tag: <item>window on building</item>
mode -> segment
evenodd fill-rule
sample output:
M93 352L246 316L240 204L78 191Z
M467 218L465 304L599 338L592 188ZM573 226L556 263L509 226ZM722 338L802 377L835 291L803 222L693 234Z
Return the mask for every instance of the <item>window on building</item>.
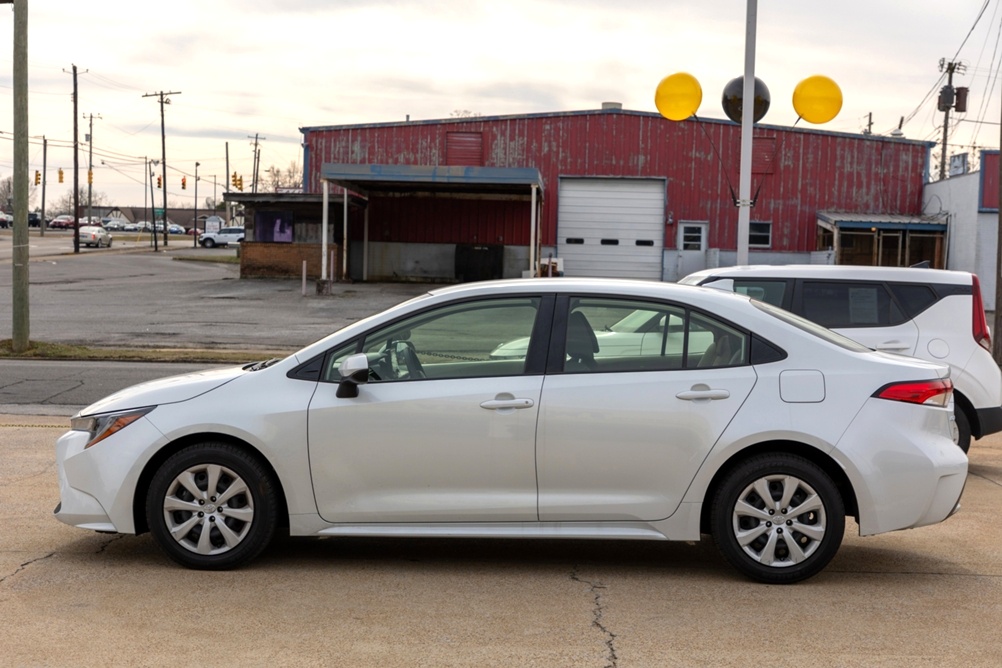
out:
M748 241L750 247L771 248L771 222L757 221L751 221L749 225L749 232Z

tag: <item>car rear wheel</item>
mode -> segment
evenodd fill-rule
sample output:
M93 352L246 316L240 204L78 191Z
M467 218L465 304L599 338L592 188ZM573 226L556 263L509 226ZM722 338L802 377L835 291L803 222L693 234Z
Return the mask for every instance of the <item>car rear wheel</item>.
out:
M714 539L722 555L738 570L753 579L770 584L794 583L809 578L821 571L835 555L841 543L845 525L844 506L840 493L829 476L812 462L794 455L774 453L752 457L740 464L725 477L717 489L711 509Z
M232 445L221 443L205 443L187 447L171 456L159 469L152 480L146 500L146 512L148 525L159 547L174 561L189 568L208 570L230 569L245 564L261 553L269 544L275 531L277 501L275 487L270 474L256 459Z

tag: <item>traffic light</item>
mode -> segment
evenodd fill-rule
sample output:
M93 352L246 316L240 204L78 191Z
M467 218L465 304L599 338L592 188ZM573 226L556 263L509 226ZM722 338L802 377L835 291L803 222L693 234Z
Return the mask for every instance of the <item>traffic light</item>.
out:
M237 173L238 172L234 171L231 177L231 182L234 187L237 187L238 177L237 178Z
M59 168L58 173L58 183L63 183L64 181L64 172L62 168Z
M36 170L35 173L34 182L35 186L40 185L41 180L41 176L40 171Z
M181 182L181 186L183 190L186 189L186 176L182 176Z
M157 177L157 187L158 189L162 187L162 178L159 174Z
M236 186L238 190L243 191L243 184L242 175L237 177L237 179Z
M89 185L93 184L93 172L90 168L88 171L87 177L87 181Z

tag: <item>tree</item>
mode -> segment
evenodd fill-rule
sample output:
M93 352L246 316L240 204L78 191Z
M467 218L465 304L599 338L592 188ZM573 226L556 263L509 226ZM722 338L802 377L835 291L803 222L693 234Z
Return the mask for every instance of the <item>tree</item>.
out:
M74 214L73 208L74 202L73 193L72 189L68 190L65 195L54 202L51 209L47 206L47 215L51 214L56 215L65 214L81 216L85 216L88 199L87 185L82 185L78 197L81 210L78 214ZM108 198L106 194L96 190L92 190L91 195L91 204L92 208L96 208L103 207L108 205Z
M12 210L14 197L13 178L11 177L0 179L0 209L5 211ZM34 186L29 186L28 200L29 210L33 205L36 195L37 188Z
M298 162L292 161L284 171L273 165L266 169L259 185L259 192L276 192L281 189L295 189L302 188L302 169Z

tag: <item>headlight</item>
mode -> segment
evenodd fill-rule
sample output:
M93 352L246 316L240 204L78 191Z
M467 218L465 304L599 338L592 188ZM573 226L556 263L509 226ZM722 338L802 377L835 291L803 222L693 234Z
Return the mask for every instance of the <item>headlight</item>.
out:
M84 448L89 448L126 427L153 410L156 406L150 406L137 409L82 417L71 417L71 429L89 433L90 437Z

